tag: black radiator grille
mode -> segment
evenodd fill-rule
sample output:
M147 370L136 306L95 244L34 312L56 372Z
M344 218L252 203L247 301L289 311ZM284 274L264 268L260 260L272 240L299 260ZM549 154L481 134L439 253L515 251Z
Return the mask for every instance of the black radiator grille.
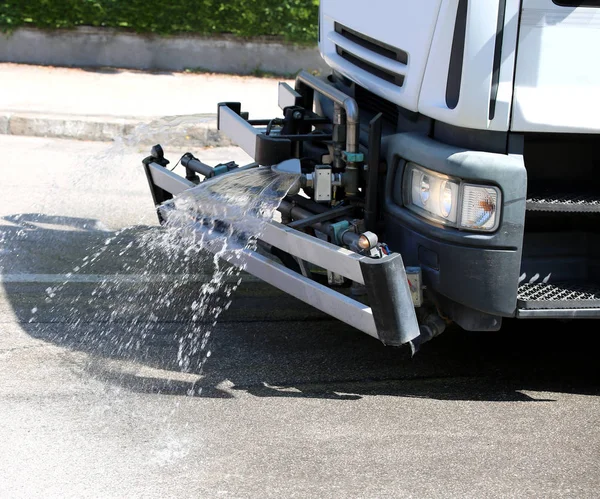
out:
M364 110L374 114L382 113L384 119L395 127L398 123L399 113L397 105L357 85L355 86L355 99L360 110Z

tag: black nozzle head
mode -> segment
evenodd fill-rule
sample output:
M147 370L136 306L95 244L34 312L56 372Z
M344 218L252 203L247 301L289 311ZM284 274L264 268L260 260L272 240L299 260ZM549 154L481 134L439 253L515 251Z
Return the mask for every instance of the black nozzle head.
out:
M152 147L150 155L146 158L142 160L143 164L148 165L151 163L156 163L161 166L166 167L170 162L164 156L164 152L160 144L156 144L156 145Z
M163 159L164 157L164 153L163 149L160 144L157 144L152 147L151 152L151 156L157 159Z

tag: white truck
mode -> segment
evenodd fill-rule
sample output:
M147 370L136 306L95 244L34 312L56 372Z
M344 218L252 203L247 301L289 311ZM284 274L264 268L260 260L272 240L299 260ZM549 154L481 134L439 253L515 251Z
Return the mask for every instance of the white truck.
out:
M219 127L256 160L250 167L297 170L299 186L280 203L281 222L270 222L259 238L271 254L247 250L243 259L246 271L392 346L419 345L442 332L450 321L473 331L499 330L504 318L599 318L600 310L600 0L320 0L319 48L332 72L318 77L300 71L293 87L279 83L279 102L284 114L276 119L251 120L236 101L218 104ZM196 184L196 172L209 178L219 174L235 174L231 164L210 168L189 154L184 159L187 180L168 171L160 146L144 162L156 206ZM326 270L326 280L315 269Z

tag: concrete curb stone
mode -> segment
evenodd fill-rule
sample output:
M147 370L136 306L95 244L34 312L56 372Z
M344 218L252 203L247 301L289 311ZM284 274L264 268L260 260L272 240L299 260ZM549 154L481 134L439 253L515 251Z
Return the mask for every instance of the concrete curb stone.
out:
M93 117L83 116L74 118L66 116L23 114L14 114L9 118L8 131L10 135L38 136L75 139L82 140L109 141L123 135L125 128L125 120L103 120Z
M3 114L5 115L0 115L0 134L9 134L9 127L10 115L8 114Z
M292 74L304 69L325 72L328 68L320 55L317 47L289 44L266 40L244 40L229 36L208 37L189 35L174 35L166 37L155 35L142 35L109 28L79 27L72 30L59 30L48 31L31 28L20 28L10 35L0 33L0 61L7 62L80 67L110 67L149 70L182 71L188 69L200 69L208 71L241 74L251 74L257 70L279 74Z

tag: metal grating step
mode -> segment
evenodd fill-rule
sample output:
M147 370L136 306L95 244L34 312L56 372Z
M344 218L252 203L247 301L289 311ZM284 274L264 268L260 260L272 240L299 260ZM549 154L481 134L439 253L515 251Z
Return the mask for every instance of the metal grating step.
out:
M554 193L543 192L545 193L536 193L529 195L526 204L527 211L573 212L584 212L591 213L596 212L600 213L600 195L596 194Z
M573 309L600 308L600 285L585 283L575 283L564 282L560 283L525 283L519 286L517 296L519 309L562 309L566 308Z

